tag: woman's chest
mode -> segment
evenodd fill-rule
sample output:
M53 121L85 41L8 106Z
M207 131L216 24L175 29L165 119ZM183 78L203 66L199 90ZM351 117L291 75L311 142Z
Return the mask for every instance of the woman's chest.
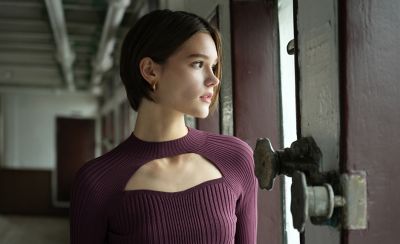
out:
M144 243L233 243L236 226L236 205L237 197L224 182L223 178L206 182L195 187L184 191L171 193L146 190L137 190L124 192L120 202L115 206L109 219L109 233L110 243L121 243L126 241Z

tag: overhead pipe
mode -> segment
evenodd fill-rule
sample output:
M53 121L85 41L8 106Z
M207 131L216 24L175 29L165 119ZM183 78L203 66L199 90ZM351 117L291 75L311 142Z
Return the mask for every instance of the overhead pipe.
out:
M121 22L125 12L130 3L130 0L109 0L109 6L107 12L106 19L103 28L101 38L96 56L93 60L92 65L93 67L91 77L92 92L97 93L101 92L100 85L103 74L110 69L113 65L113 59L111 55L114 49L116 41L116 31L119 26Z
M73 64L75 60L76 56L71 47L68 37L65 19L62 5L61 0L45 0L47 11L49 16L52 29L57 48L56 59L61 65L64 78L67 84L68 90L73 91L76 89L74 79Z

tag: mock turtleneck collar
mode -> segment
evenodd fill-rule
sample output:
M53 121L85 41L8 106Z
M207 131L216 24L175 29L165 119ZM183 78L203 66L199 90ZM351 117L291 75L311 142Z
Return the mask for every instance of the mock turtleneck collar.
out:
M140 156L152 158L159 158L176 155L188 152L192 152L194 148L195 149L202 146L206 141L207 136L206 132L193 128L186 126L188 129L188 133L184 136L176 139L165 141L158 141L160 142L152 141L145 141L136 137L133 132L128 139L129 147L134 147L135 151L139 152Z

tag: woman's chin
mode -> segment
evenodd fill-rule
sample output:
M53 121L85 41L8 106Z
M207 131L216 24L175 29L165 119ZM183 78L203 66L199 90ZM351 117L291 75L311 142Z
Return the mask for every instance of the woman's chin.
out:
M196 118L203 119L207 118L209 114L209 110L207 108L206 110L198 111L197 111L194 113L190 115Z

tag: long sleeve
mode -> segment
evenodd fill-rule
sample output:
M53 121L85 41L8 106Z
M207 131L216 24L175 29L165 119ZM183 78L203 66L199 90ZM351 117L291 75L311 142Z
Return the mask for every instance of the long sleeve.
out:
M247 151L246 149L244 153L245 161L243 171L243 192L237 204L237 209L236 211L237 221L235 239L235 244L255 244L257 240L257 209L258 187L258 183L254 173L254 165L253 152L251 148L246 144Z
M90 176L81 170L77 175L74 184L72 194L70 210L70 236L71 244L105 244L107 225L105 215L105 207L104 200L99 192L99 186L90 181L95 177L87 177Z

